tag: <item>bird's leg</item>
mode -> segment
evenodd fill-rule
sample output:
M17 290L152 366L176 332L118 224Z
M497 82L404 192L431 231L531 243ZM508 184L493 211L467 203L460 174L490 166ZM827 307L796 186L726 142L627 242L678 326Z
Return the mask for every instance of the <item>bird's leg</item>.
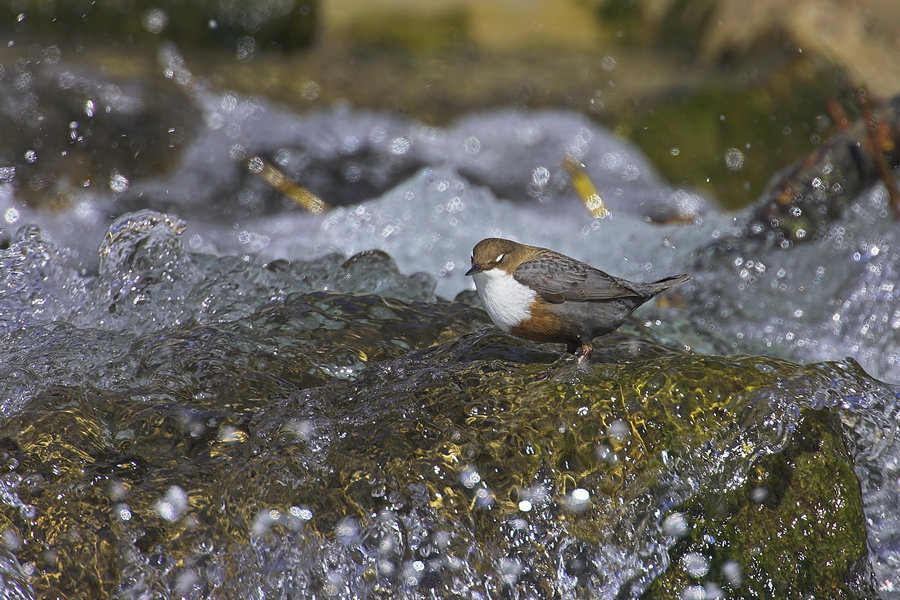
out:
M593 350L592 344L582 344L581 349L581 354L578 360L577 366L580 368L586 365L591 354Z

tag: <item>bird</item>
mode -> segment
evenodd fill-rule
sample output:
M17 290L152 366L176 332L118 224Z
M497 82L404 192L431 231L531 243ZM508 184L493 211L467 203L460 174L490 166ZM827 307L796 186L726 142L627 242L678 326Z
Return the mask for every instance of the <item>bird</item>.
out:
M472 251L471 267L464 275L473 277L477 291L491 320L501 329L518 337L539 342L565 343L567 353L574 354L581 350L577 366L584 367L593 351L592 339L610 333L620 327L632 312L661 292L691 280L688 274L675 275L650 283L633 282L613 276L576 259L548 249L499 238L486 238L477 243Z

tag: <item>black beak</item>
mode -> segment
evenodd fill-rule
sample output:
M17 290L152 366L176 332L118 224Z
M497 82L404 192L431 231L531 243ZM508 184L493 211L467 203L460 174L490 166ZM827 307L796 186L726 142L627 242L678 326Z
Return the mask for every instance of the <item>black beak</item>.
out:
M482 272L483 270L479 265L475 264L473 264L471 268L464 275L469 276Z

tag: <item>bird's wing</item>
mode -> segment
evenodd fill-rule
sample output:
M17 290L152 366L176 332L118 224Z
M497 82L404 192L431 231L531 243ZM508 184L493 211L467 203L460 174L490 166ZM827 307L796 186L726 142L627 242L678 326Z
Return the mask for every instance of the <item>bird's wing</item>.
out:
M551 257L542 257L523 263L514 271L513 276L517 281L534 289L547 301L557 303L567 301L587 301L639 296L643 295L626 281L616 278L586 264L562 255L556 255Z

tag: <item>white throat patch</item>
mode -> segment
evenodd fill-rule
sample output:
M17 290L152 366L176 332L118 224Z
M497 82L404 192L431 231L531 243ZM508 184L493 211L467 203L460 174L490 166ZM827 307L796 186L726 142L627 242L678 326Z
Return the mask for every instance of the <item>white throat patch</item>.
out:
M473 276L478 293L481 298L487 312L494 323L503 330L509 332L511 328L519 324L530 316L530 304L536 297L536 292L530 288L517 282L512 276L501 269L497 268L477 273Z

